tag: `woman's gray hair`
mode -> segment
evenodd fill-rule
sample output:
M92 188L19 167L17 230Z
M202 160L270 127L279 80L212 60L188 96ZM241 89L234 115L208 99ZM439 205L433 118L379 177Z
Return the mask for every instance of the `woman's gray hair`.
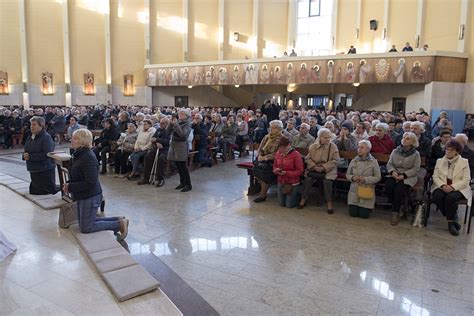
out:
M44 128L45 126L45 119L43 117L39 116L34 116L30 119L30 123L35 122L41 127Z
M301 128L305 128L309 130L310 130L310 128L309 124L305 123L302 123L300 126L300 130Z
M389 130L389 125L385 123L378 123L376 126L376 128L382 128L386 134Z
M360 141L359 140L358 145L365 144L368 148L369 152L372 148L372 145L370 141L365 139L364 139Z
M326 135L331 136L332 134L332 133L329 129L325 128L321 128L319 129L317 134L318 138L323 136Z
M74 132L72 136L74 137L76 136L79 140L79 147L92 148L93 136L91 132L88 129L82 128L75 131Z
M419 126L419 129L420 127L422 133L425 132L425 127L426 127L424 123L419 121L415 121L411 123L411 126L415 125Z
M178 114L181 113L182 113L188 118L189 118L191 114L189 109L183 108L178 110Z
M275 126L276 126L282 130L283 130L283 122L280 120L275 120L271 121L269 125L270 127Z
M413 132L405 132L403 135L403 137L408 136L410 139L414 148L418 148L419 147L419 143L418 138Z

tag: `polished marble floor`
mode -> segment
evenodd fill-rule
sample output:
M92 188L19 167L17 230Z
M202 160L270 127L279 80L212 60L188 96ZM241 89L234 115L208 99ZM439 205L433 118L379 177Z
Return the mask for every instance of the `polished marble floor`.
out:
M474 237L463 232L457 238L449 235L445 222L439 214L432 214L428 228L416 228L403 221L398 227L389 226L390 212L377 208L369 220L349 218L344 200L336 203L335 215L328 215L323 209L310 205L302 210L280 208L277 204L275 191L271 191L267 202L255 204L245 194L248 179L245 172L235 167L235 162L231 162L197 170L191 174L193 190L187 193L176 192L177 177L169 179L164 187L138 186L133 182L108 175L101 177L107 204L107 214L126 215L131 221L128 243L132 254L154 254L179 276L222 315L246 315L279 314L290 315L315 314L442 315L474 315ZM0 286L2 307L5 303L7 313L31 311L105 314L109 311L136 314L148 308L158 308L163 314L173 309L160 306L160 295L141 298L117 305L66 232L56 228L57 216L56 211L43 211L5 188L0 188L0 229L19 246L19 251L12 259L0 265ZM27 179L28 175L15 155L1 157L0 168L3 172ZM75 293L68 302L62 299L68 290ZM104 299L104 304L82 304Z

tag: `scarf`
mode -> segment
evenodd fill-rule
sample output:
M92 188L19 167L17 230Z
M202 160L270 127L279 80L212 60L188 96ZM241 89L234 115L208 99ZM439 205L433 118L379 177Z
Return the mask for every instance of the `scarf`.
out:
M457 156L451 159L446 158L446 159L448 163L448 179L453 179L453 175L455 167L456 164L459 159L459 156L461 155L455 155Z
M274 143L274 142L279 141L282 135L281 133L274 133L276 134L269 133L266 141L262 149L264 152L268 152L271 146L272 147Z
M359 160L360 161L368 161L373 159L373 157L369 152L365 158L364 158L359 155L358 156L357 155L355 159Z
M399 145L396 149L399 154L404 157L407 157L415 153L416 149L412 146L411 146L407 149L406 149L401 145Z

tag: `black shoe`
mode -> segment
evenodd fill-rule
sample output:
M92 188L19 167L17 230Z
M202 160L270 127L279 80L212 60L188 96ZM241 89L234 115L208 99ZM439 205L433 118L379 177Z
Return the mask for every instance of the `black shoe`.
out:
M333 214L334 213L333 209L328 209L327 212L329 214Z
M176 188L175 186L175 190L180 190L184 188L186 186L182 184L178 185Z
M144 179L143 179L139 181L138 180L137 185L142 185L149 184L149 181L148 181Z
M156 182L156 187L162 187L165 183L165 181L163 180L158 180L157 184Z
M461 230L461 226L458 222L454 221L453 223L457 230L460 231Z
M253 200L255 203L258 203L266 201L266 197L262 197L260 196Z
M102 175L107 173L107 171L105 170L101 170L100 174Z
M302 209L306 206L307 202L303 203L305 204L298 204L297 209Z
M183 192L187 192L192 190L192 186L184 186L184 188L180 191Z
M454 236L458 236L459 235L459 231L457 230L455 225L454 222L448 222L448 229L450 233Z

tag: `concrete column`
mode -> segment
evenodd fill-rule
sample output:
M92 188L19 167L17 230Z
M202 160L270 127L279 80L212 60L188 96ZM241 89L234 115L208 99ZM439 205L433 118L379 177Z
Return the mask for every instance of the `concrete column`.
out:
M253 3L253 20L252 37L255 42L254 45L252 52L252 58L259 58L258 53L260 49L261 44L261 40L259 34L259 0L254 0Z
M287 45L287 49L285 49L289 52L293 48L295 48L296 42L297 14L298 0L289 0L288 5L289 5L288 12L288 26Z
M67 107L72 107L72 102L71 92L72 88L71 86L70 63L69 37L68 14L68 0L62 0L63 18L63 57L64 61L65 91L65 103Z
M336 54L337 29L338 9L338 0L333 0L332 3L332 12L331 31L331 48L332 54Z
M151 42L150 33L151 31L150 26L151 28L150 21L150 0L144 0L145 23L144 27L145 45L145 63L146 65L151 64ZM145 82L145 100L146 104L148 107L152 107L152 88L148 86L147 87L147 82Z
M103 0L106 2L106 6L104 16L105 50L105 72L106 76L107 94L107 101L113 103L112 94L112 78L111 55L111 42L110 27L111 29L110 22L110 0Z
M219 31L218 38L218 60L223 60L224 58L224 48L225 36L224 32L225 14L225 0L219 0L219 9L218 7L219 12L218 17L219 21L218 26L218 33Z
M30 105L28 84L29 86L28 77L28 69L27 46L26 32L25 13L25 0L19 0L19 6L20 40L20 55L21 61L22 81L23 85L22 100L23 105L25 109L29 109Z
M389 18L390 14L389 12L390 0L384 0L384 27L382 31L382 40L384 45L383 49L383 53L387 51L387 40L389 32Z
M415 43L415 47L418 48L423 46L423 35L422 33L424 21L424 12L425 4L424 0L418 0L417 19L416 32Z
M188 43L189 23L189 0L183 0L183 60L184 62L189 61L188 54Z
M458 41L458 52L460 52L464 53L465 51L465 40L470 29L472 33L472 25L468 25L469 21L468 19L468 15L470 11L470 6L472 5L471 0L461 0L461 8L460 15Z

